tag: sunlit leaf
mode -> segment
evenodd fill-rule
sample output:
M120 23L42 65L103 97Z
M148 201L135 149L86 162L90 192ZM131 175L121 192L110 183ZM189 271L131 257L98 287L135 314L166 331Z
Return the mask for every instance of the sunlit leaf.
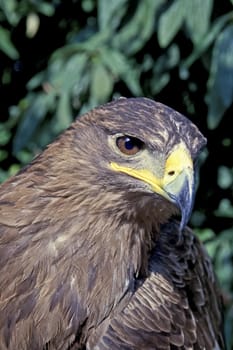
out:
M213 51L212 63L211 66L210 75L208 83L208 97L207 101L209 109L208 110L208 126L212 129L216 127L219 123L225 111L231 104L233 100L233 42L233 25L229 25L219 36L216 41Z
M26 36L29 38L33 38L35 36L38 31L40 24L40 20L39 16L35 13L31 13L27 16L26 23Z

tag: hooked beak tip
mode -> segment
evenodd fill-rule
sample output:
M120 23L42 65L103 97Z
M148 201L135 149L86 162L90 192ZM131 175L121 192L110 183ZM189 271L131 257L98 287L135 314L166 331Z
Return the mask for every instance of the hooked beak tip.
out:
M170 198L172 199L175 204L179 207L181 213L180 230L181 234L187 224L190 218L192 212L194 201L194 185L193 176L190 176L186 175L182 187L178 193L177 194L171 193L169 193Z

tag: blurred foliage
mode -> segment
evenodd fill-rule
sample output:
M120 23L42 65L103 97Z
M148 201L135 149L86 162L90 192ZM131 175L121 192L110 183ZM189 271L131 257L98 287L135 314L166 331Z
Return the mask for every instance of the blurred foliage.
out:
M97 105L122 95L127 96L146 96L162 102L176 109L190 118L208 138L208 145L200 161L200 176L195 208L191 221L191 226L196 227L196 232L205 243L207 249L213 260L223 293L226 309L225 331L228 349L233 349L233 164L232 160L233 148L233 132L231 121L233 94L233 1L201 0L139 0L135 1L123 0L54 0L50 1L34 0L0 0L0 94L1 98L0 111L0 182L15 173L59 133L68 126L75 116Z

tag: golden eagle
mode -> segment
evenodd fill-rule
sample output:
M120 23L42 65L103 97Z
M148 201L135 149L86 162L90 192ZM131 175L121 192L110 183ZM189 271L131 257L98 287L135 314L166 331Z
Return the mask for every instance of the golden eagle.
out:
M73 349L100 350L153 350L224 349L222 332L221 299L210 261L203 247L191 230L186 227L193 205L196 159L206 141L195 125L179 113L166 106L146 98L122 98L94 109L76 120L59 138L52 143L26 167L0 187L0 350L69 350ZM180 221L176 218L180 212Z

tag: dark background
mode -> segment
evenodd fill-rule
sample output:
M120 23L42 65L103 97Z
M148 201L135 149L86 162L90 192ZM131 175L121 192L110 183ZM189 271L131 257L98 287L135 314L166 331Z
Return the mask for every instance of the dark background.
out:
M187 116L199 127L208 140L208 144L200 159L200 175L197 196L193 214L190 224L204 243L211 257L223 291L225 304L225 327L228 349L233 348L233 161L233 128L231 124L233 93L233 0L190 0L140 0L136 1L122 0L115 1L105 0L65 0L42 1L30 0L9 0L0 2L0 182L16 172L28 162L61 132L78 115L95 106L121 96L146 96L166 104Z

